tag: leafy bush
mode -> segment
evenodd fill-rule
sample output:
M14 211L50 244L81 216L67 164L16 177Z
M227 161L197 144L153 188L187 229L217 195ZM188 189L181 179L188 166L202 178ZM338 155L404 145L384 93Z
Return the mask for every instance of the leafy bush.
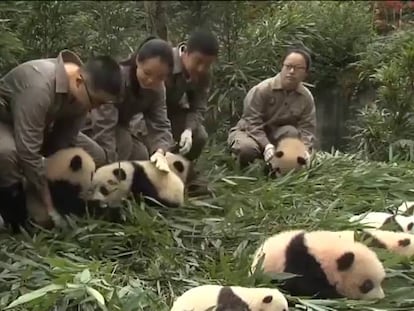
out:
M376 104L372 107L362 109L355 122L352 126L353 135L351 139L358 141L357 148L363 147L366 156L371 159L376 160L391 160L390 155L396 155L401 159L412 159L412 150L408 158L405 146L409 146L411 151L414 140L414 42L414 36L410 35L412 39L410 40L399 41L395 44L396 41L391 41L391 46L386 47L389 50L394 50L393 57L381 58L380 65L370 77L374 84L378 86ZM370 60L363 63L365 65L374 63ZM378 53L373 55L378 58Z
M344 88L348 82L340 80L342 75L347 69L349 65L357 60L358 54L366 48L367 43L371 41L375 34L372 28L370 5L365 2L341 2L319 1L312 2L292 1L270 6L267 10L263 11L260 19L252 21L237 45L239 49L237 60L230 63L225 62L216 67L215 92L211 99L212 119L217 120L218 113L225 116L225 120L219 120L220 124L229 124L229 115L232 125L240 117L243 100L248 90L260 81L276 74L281 68L281 59L287 47L293 44L305 45L313 54L313 67L310 78L312 83L318 88L331 87L342 83ZM352 83L356 78L352 75L347 78Z

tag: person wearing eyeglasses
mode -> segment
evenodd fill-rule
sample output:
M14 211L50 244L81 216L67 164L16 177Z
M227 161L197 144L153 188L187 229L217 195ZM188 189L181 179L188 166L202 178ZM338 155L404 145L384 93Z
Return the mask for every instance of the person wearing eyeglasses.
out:
M99 144L107 155L107 163L125 160L145 160L150 159L159 170L168 172L169 168L164 154L173 147L173 141L170 122L167 115L165 88L164 82L173 68L173 58L172 47L164 40L152 36L144 40L135 52L128 58L120 62L125 92L121 102L115 106L103 106L91 112L86 125L82 131ZM143 117L147 130L147 135L141 135L131 128L133 122L137 116Z
M21 210L16 214L25 215L27 210L36 223L46 227L53 226L52 219L56 213L53 207L45 175L45 157L63 148L74 146L86 147L91 150L96 161L104 161L105 154L100 151L99 146L80 131L88 111L102 105L115 103L120 96L122 84L120 68L116 61L109 56L99 56L91 58L85 63L72 51L63 50L54 58L32 60L21 64L11 70L0 79L0 191L2 198L1 208Z
M275 154L275 146L280 138L287 136L300 137L308 148L310 155L315 145L316 135L316 112L314 100L311 92L303 83L309 72L311 64L311 57L305 49L297 48L290 48L284 57L282 69L278 74L259 83L250 89L245 98L242 117L234 127L230 129L227 141L232 154L239 162L240 167L246 167L256 159L263 158L266 162L270 161Z

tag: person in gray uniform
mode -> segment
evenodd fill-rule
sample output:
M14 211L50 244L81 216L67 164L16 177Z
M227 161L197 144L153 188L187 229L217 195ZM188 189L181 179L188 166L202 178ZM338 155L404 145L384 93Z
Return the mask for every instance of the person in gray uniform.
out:
M1 213L12 214L10 221L15 230L19 219L24 217L26 207L31 217L39 224L48 227L54 225L51 221L56 213L52 204L45 174L44 158L62 148L74 146L86 147L94 151L92 155L98 163L106 158L97 144L80 132L88 111L105 104L111 105L117 101L121 94L122 82L120 68L116 61L108 56L100 56L92 58L84 64L76 54L68 50L62 50L56 58L32 60L17 66L0 79L0 195L2 195Z
M172 74L166 83L166 87L168 116L171 122L173 137L179 144L180 152L190 160L196 160L200 155L207 142L208 135L203 123L207 109L208 98L211 85L211 73L210 69L213 63L217 60L219 47L217 40L214 35L206 31L198 30L191 34L187 42L180 43L173 49L174 57L174 68Z
M167 117L167 110L165 100L165 87L164 82L173 68L173 60L172 47L164 40L150 36L141 45L133 55L120 63L125 87L125 92L122 102L115 106L103 106L91 112L88 123L82 131L85 133L100 145L107 155L108 163L125 160L145 160L150 159L161 171L170 171L164 156L166 151L170 150L173 144L170 122ZM141 113L149 135L145 138L131 129L131 120Z

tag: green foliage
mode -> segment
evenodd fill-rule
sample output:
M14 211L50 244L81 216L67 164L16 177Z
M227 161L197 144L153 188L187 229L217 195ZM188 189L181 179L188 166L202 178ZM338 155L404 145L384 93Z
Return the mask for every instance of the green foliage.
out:
M320 89L328 87L352 88L355 78L353 74L344 75L349 65L356 61L359 53L365 50L367 43L371 41L375 34L372 27L370 6L368 2L350 1L345 2L317 1L308 2L298 1L291 1L273 4L261 12L261 17L250 22L245 32L240 35L237 41L238 57L230 62L225 62L216 67L216 91L212 99L213 116L220 114L227 116L219 123L228 122L228 114L235 119L230 119L232 124L241 115L243 99L249 89L260 81L275 75L281 68L282 59L287 47L293 44L299 45L303 44L312 51L313 61L313 67L309 80Z
M4 69L8 69L9 67L18 63L19 58L24 51L23 45L17 34L11 29L10 25L12 20L8 16L13 10L7 6L7 3L0 3L0 72Z
M80 54L82 58L86 58L93 54L108 53L118 57L125 57L130 53L135 50L140 42L144 37L145 14L139 3L131 1L107 1L103 2L89 1L35 1L31 2L23 1L10 1L0 6L0 13L10 19L10 27L15 35L20 41L24 50L20 57L20 61L31 59L49 57L55 57L60 50L67 48L75 51ZM2 41L0 36L0 45L8 44L7 40Z
M259 165L252 167L243 173L219 162L233 163L230 158L221 156L222 151L216 147L200 159L200 167L204 168L214 190L214 197L201 200L190 199L184 208L170 210L149 208L144 205L130 204L121 211L127 220L117 223L95 220L68 219L68 229L51 231L37 230L35 235L3 236L0 257L0 309L9 310L44 311L55 307L59 310L154 310L167 311L175 298L187 289L200 284L237 284L247 286L273 286L261 275L248 276L253 253L261 241L271 234L287 229L299 228L340 230L350 228L348 218L353 214L369 210L380 211L399 205L402 199L414 199L411 187L413 165L394 166L361 161L352 156L318 154L309 171L288 175L279 179L270 181L263 177ZM387 298L378 302L369 302L345 300L320 300L287 296L297 306L291 310L329 310L413 310L412 291L414 271L410 259L402 259L389 253L378 252L388 271L385 287Z
M413 160L413 153L412 148L414 141L414 73L414 37L410 34L411 40L397 41L391 41L390 46L385 49L394 51L392 59L391 57L380 60L380 65L370 77L378 87L376 104L370 107L365 108L361 111L352 128L353 132L352 141L358 141L357 148L362 148L368 158L376 160ZM369 61L361 62L367 66L373 60L369 59ZM373 58L378 57L376 53Z
M370 84L378 87L378 81L374 77L377 68L387 65L396 55L400 54L403 45L409 42L414 42L414 33L412 27L407 29L392 33L389 35L376 38L362 51L358 55L359 60L349 66L349 67L354 69L358 75L359 80L358 83L360 88L364 88Z

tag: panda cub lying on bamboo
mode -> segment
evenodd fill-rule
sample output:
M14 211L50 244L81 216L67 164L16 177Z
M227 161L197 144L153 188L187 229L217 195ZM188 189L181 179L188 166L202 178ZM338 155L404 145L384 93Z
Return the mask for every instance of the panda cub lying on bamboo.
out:
M87 210L95 216L101 215L106 212L101 203L118 203L132 191L136 196L142 194L157 199L168 206L178 206L183 204L184 196L184 185L193 175L192 165L187 159L177 154L171 153L166 154L168 164L172 172L168 174L161 172L149 161L136 161L116 163L104 166L95 171L96 167L94 160L84 149L77 147L60 149L45 159L46 175L53 205L55 209L51 216L56 224L61 223L60 216L71 214L79 216L85 215ZM18 232L18 225L25 225L27 214L13 208L4 208L0 220L6 225L12 224L14 232Z
M384 269L376 254L366 246L361 243L341 238L338 233L327 231L315 231L307 232L303 230L293 230L279 233L267 239L258 249L254 255L252 266L252 273L256 270L260 262L265 274L280 273L285 272L298 275L285 281L280 287L292 295L303 296L313 296L319 298L337 298L346 297L352 299L380 299L385 296L381 284L385 277Z
M145 201L151 203L153 199L168 207L177 207L182 206L184 202L185 188L186 183L193 175L192 163L184 157L167 151L166 156L167 162L171 171L168 173L162 172L156 168L154 164L149 161L123 161L117 162L103 166L97 169L93 177L92 184L92 194L90 199L99 201L111 206L119 206L123 200L127 198L131 193L136 200L140 200L140 195L146 196Z
M279 290L270 288L251 288L236 286L202 285L188 290L176 299L172 307L171 311L204 311L208 310L223 311L288 311L288 303L285 297Z

